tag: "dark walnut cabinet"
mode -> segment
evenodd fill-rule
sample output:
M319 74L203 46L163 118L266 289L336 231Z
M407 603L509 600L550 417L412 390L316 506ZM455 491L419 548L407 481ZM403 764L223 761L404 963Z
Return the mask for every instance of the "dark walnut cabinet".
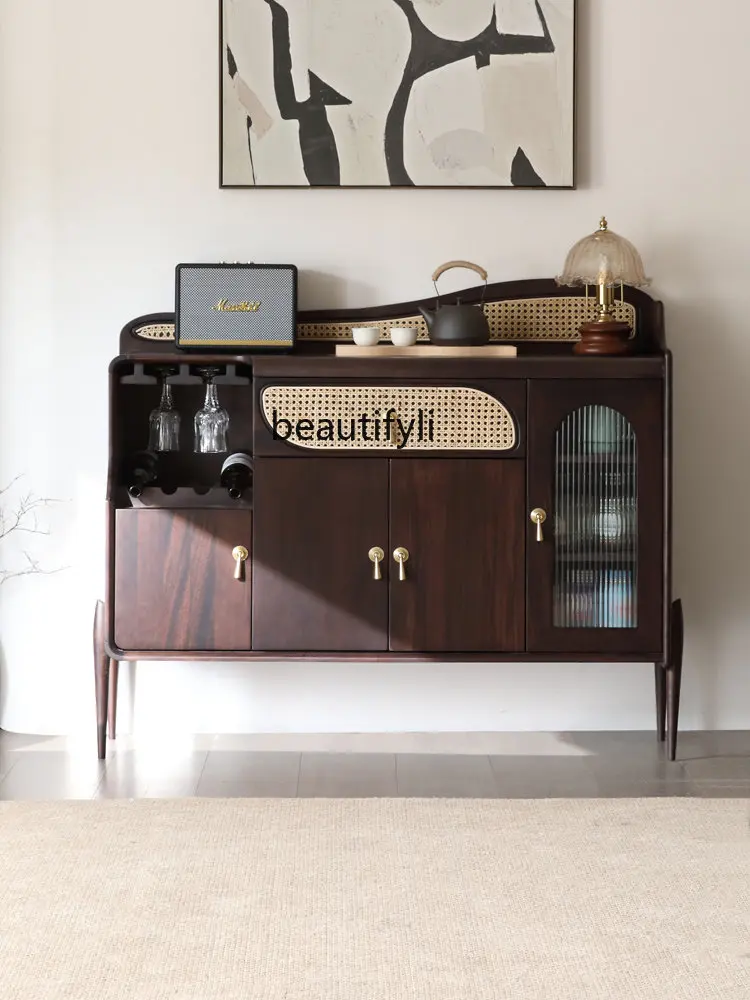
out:
M394 562L390 562L390 650L398 652L519 652L525 649L525 467L520 459L417 459L391 462L389 554L402 545L410 554L403 582Z
M528 544L527 561L530 613L528 618L527 649L536 653L649 654L657 661L664 639L663 572L665 556L664 387L660 380L584 379L571 382L531 382L529 400L528 501L550 513L545 542Z
M252 566L253 588L253 649L273 651L385 651L388 647L388 615L387 580L376 581L368 552L378 541L384 547L388 529L388 464L387 460L295 458L257 458L254 467L253 501L255 530Z
M252 535L252 514L243 510L211 510L119 509L115 516L114 598L116 610L113 639L117 648L173 651L249 649L251 639L251 588L249 580L237 584L227 567L233 567L232 551L238 543L250 548Z
M298 458L257 458L254 469L253 616L253 650L294 651L512 652L524 650L524 521L525 470L522 462L473 459L338 459ZM384 553L378 580L369 552L377 546ZM392 554L401 547L409 554L402 571Z
M300 314L299 343L293 354L259 356L178 352L168 335L174 318L164 313L134 321L121 334L121 353L110 365L110 464L107 495L108 570L106 599L97 605L94 632L99 756L114 733L119 660L381 659L385 660L612 661L614 671L636 662L654 663L657 733L675 758L682 660L682 609L671 593L671 357L664 344L661 306L642 292L628 291L622 307L635 329L631 355L614 358L575 357L570 348L583 303L544 280L489 286L494 336L517 343L517 358L335 357L333 344L355 323L410 320L416 303L346 313ZM202 398L198 370L209 363L220 367L219 396L230 417L230 450L252 454L253 485L234 501L218 484L223 455L194 455L191 418ZM174 401L183 416L179 451L161 456L159 478L135 500L127 493L127 456L145 446L149 414L159 395L154 373L171 364Z

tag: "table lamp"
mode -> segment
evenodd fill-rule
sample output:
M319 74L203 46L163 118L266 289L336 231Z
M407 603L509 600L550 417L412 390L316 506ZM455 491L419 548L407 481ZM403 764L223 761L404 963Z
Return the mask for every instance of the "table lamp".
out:
M642 260L636 248L626 239L609 230L606 218L602 217L598 230L576 243L568 254L563 273L556 279L558 284L569 286L586 286L587 298L589 285L598 288L597 301L598 316L595 320L582 324L579 329L581 338L574 348L574 353L586 355L611 355L628 353L632 329L628 323L617 320L615 314L615 287L620 286L622 296L623 286L643 287L651 282L645 275Z

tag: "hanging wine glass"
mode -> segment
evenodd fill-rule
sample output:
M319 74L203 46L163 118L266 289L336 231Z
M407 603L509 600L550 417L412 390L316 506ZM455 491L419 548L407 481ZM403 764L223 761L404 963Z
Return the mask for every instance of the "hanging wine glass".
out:
M229 417L227 411L220 406L216 387L213 381L216 375L221 374L222 369L217 367L203 367L197 369L203 380L206 387L205 400L202 408L196 413L194 423L194 452L205 454L214 454L228 452L227 436Z
M161 381L161 398L158 406L151 412L149 420L149 450L153 452L165 452L178 451L180 446L180 415L174 405L172 395L172 388L168 381L168 377L177 373L177 367L160 367L155 370Z

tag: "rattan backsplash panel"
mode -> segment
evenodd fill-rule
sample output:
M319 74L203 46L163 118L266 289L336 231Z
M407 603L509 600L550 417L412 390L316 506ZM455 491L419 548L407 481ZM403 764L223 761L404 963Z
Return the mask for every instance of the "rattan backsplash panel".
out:
M309 386L268 386L263 390L261 402L264 418L276 435L301 448L321 450L398 448L402 450L455 450L506 451L516 446L516 429L514 420L505 406L489 393L469 387Z
M489 302L485 304L492 340L527 341L574 341L579 339L578 329L582 323L594 318L594 300L579 296L532 298ZM342 323L298 324L297 335L300 340L313 341L350 341L352 326L367 325L379 328L381 341L387 341L391 326L413 326L417 328L419 341L428 341L427 326L421 314L387 320L359 321L355 323ZM170 324L151 324L136 328L135 335L148 340L174 340L174 326ZM615 312L617 320L629 323L635 334L636 322L636 311L632 303L617 301Z
M562 296L557 297L521 299L490 303L485 305L492 339L544 341L557 340L579 340L579 329L582 323L596 319L595 299L578 296ZM615 311L616 319L630 324L635 334L636 312L631 303L617 301Z
M148 324L136 328L133 334L142 339L156 341L174 341L175 337L175 324Z
M426 320L420 315L384 320L362 321L355 323L340 323L298 324L297 331L298 338L302 340L327 341L352 341L352 327L359 326L379 328L381 342L388 342L389 338L388 334L391 327L415 327L418 332L417 339L421 342L429 342Z

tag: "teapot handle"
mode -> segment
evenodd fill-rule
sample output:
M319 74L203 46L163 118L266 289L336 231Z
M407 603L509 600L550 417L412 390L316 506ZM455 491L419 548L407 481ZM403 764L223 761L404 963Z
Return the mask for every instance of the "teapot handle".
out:
M446 263L437 268L432 277L433 283L439 300L439 292L437 286L438 279L447 271L454 268L464 268L472 270L478 274L485 282L485 294L487 289L488 275L486 270L480 266L470 262L462 260L455 260Z
M436 269L432 277L433 283L436 283L441 276L447 271L454 268L464 268L472 270L478 274L486 283L488 280L488 274L486 270L480 266L467 261L459 260L456 260L445 263Z

